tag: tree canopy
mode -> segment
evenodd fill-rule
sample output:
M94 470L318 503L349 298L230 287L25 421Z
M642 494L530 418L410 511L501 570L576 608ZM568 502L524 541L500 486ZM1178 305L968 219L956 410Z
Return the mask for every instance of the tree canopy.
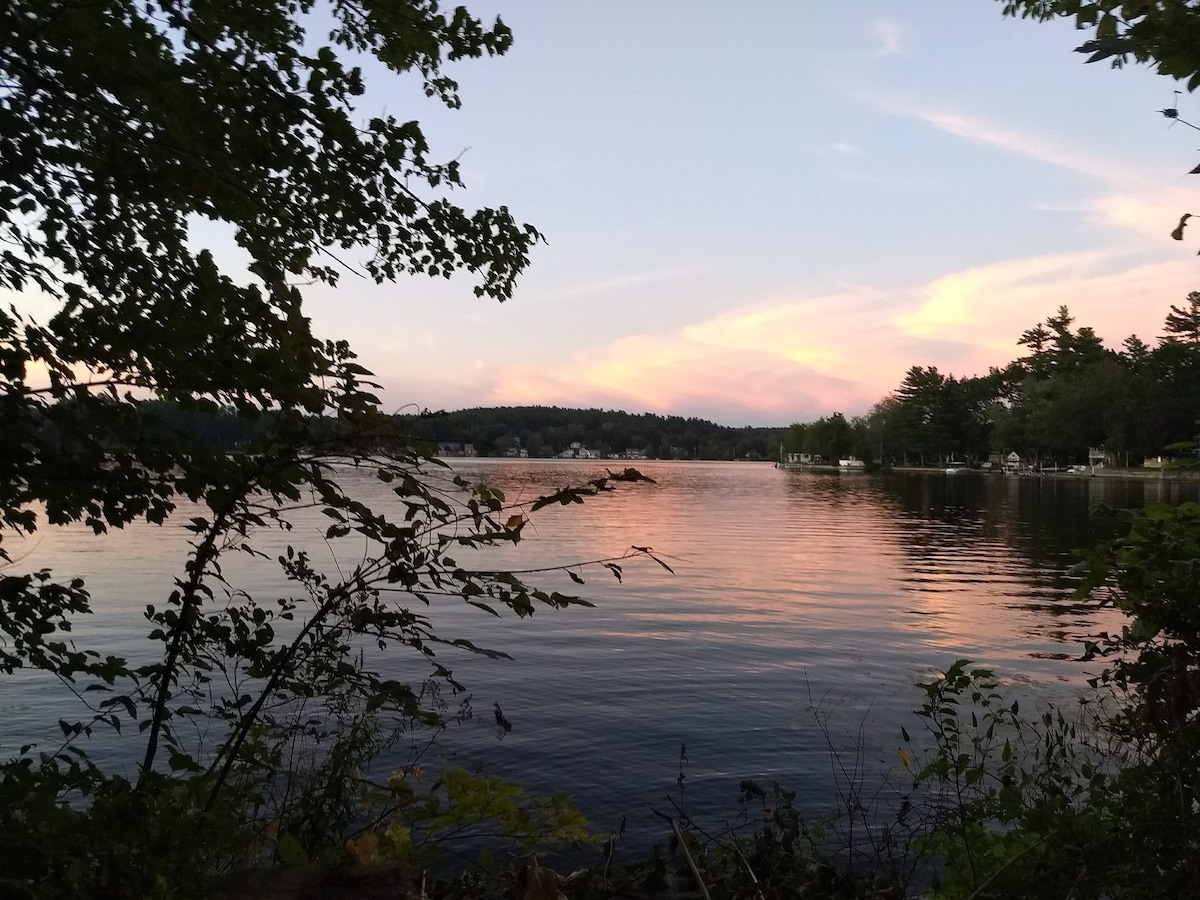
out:
M389 677L380 660L397 646L414 652L430 676L457 686L439 649L501 654L437 632L426 609L454 599L495 615L585 602L578 596L533 589L512 573L466 562L478 550L519 540L526 521L544 505L573 503L641 475L621 471L519 506L436 465L380 408L370 377L346 343L316 336L303 309L305 286L355 278L472 275L475 295L506 300L540 235L504 209L465 210L450 199L462 184L457 163L435 161L417 123L358 109L366 86L356 61L372 57L394 72L416 74L430 99L456 108L461 101L444 63L507 51L512 37L501 19L487 25L460 7L444 12L437 0L136 0L90 3L14 0L0 5L0 286L9 300L0 312L0 541L0 657L0 676L29 668L60 682L79 702L77 715L48 723L54 741L15 749L7 731L0 738L0 887L4 896L188 896L205 891L204 877L245 853L295 859L339 843L353 816L358 769L401 728L438 724L442 710L415 684ZM22 572L11 541L40 527L82 521L97 532L142 520L156 524L185 509L189 548L170 591L145 607L146 641L136 664L93 645L74 626L94 607L84 580L43 569ZM299 540L267 555L254 538L266 528L289 534L298 509L324 516L327 557L350 535L357 549L324 572ZM101 726L140 744L111 772L91 761L82 745ZM270 597L253 596L221 563L234 551L276 568ZM224 268L195 227L207 220L229 230L249 261L245 271ZM390 497L377 509L342 487L347 466L371 470ZM444 801L436 786L419 803Z
M877 404L868 416L855 419L841 446L884 462L941 463L948 459L983 461L991 454L1015 451L1028 461L1049 460L1062 464L1088 462L1090 449L1102 448L1113 463L1138 463L1141 459L1171 453L1171 447L1192 437L1200 401L1200 347L1195 332L1200 293L1192 292L1184 306L1170 305L1163 327L1164 334L1153 348L1135 334L1124 339L1120 352L1108 349L1090 326L1074 327L1075 318L1065 306L1024 332L1015 340L1026 354L983 375L960 377L943 374L936 367L912 366L894 392ZM823 452L816 437L822 422L792 428L788 436L789 449Z
M461 268L477 276L476 294L506 299L539 234L501 208L466 211L449 198L461 184L457 163L433 161L418 123L357 110L365 85L353 58L368 53L397 72L418 72L426 94L454 108L460 102L454 81L442 73L442 62L505 52L512 36L500 19L487 26L460 7L446 15L435 0L245 3L234 1L80 3L16 2L0 7L0 285L18 299L0 314L0 382L5 448L0 453L0 515L9 526L32 527L30 501L44 500L51 522L86 517L97 529L145 515L161 519L181 481L168 473L193 457L184 447L146 446L136 415L120 406L119 388L187 403L221 403L248 415L270 408L316 413L370 402L355 382L365 374L345 344L315 338L302 309L303 284L334 284L347 272L381 281L409 272L444 277ZM249 258L248 278L223 270L210 250L195 245L193 226L203 219L225 224ZM26 299L39 295L58 307L44 322L33 316Z
M1073 19L1080 30L1092 29L1092 36L1076 49L1088 55L1088 63L1107 60L1119 68L1130 61L1152 65L1161 74L1186 82L1189 91L1200 85L1200 8L1191 0L1099 0L1090 3L1079 0L1000 0L1004 5L1004 14L1046 21L1055 18Z

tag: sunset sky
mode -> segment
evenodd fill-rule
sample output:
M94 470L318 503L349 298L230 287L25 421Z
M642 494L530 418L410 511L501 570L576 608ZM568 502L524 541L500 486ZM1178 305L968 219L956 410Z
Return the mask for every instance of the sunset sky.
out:
M1179 244L1168 237L1182 212L1195 211L1200 134L1158 113L1173 104L1176 83L1138 67L1115 71L1072 52L1084 37L1067 23L1042 24L1001 18L1001 4L990 0L729 3L701 0L493 1L469 5L485 18L500 13L516 34L508 56L450 66L462 86L463 110L449 112L420 96L419 85L370 69L363 110L422 120L437 156L461 158L467 189L458 198L463 205L503 204L547 235L513 300L502 305L472 297L470 279L405 281L381 287L347 276L335 291L314 292L311 311L321 336L348 338L386 387L385 404L451 409L479 405L554 404L700 416L731 425L788 423L838 411L857 415L893 389L915 363L966 376L1015 358L1017 335L1064 305L1115 348L1131 332L1153 342L1169 307L1198 287L1200 224ZM1179 97L1180 117L1200 123L1200 98Z

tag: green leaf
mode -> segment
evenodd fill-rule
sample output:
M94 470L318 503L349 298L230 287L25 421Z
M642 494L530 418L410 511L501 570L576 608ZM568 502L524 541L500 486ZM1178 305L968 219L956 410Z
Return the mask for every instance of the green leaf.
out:
M170 751L168 759L168 766L174 771L198 772L202 770L195 760L188 754L177 749Z
M279 836L276 849L281 862L289 866L300 866L307 865L309 861L308 855L296 837L290 833L284 833Z

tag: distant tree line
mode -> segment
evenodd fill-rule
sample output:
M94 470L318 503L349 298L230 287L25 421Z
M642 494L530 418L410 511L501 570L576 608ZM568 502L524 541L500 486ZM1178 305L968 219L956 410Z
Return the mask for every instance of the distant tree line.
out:
M786 429L724 426L699 418L540 406L493 407L395 417L402 433L416 445L429 449L469 445L476 456L498 456L523 452L531 457L554 457L576 444L601 457L630 454L652 459L774 459L782 442L787 452L807 452L831 461L850 456L886 464L936 465L952 459L979 463L995 452L1016 452L1029 463L1086 463L1090 448L1101 448L1115 464L1139 464L1145 458L1171 454L1171 447L1195 437L1200 416L1200 292L1191 292L1182 306L1171 305L1155 347L1133 334L1122 342L1120 351L1107 348L1091 326L1078 326L1066 306L1017 337L1023 356L984 375L959 378L930 366L912 365L899 386L862 416L848 417L839 411ZM196 435L221 448L234 450L270 425L270 411L254 421L217 408L200 411L161 401L139 404L147 423Z
M512 450L525 450L530 457L554 457L576 443L603 457L632 451L651 459L775 459L784 432L783 428L729 427L699 418L657 415L652 413L635 414L621 411L537 406L470 408L446 414L406 417L403 430L425 440L438 443L470 443L478 456L502 456Z
M393 417L404 440L428 453L439 449L457 451L469 445L474 456L495 457L523 450L531 458L555 457L576 443L601 458L631 452L652 459L776 459L784 433L782 428L728 427L702 419L590 409L528 406L481 408ZM186 408L167 401L147 401L138 405L144 432L185 433L222 449L235 451L269 429L273 415L266 411L253 421L222 407Z
M912 366L896 391L879 401L867 415L848 419L840 413L790 427L784 443L789 452L816 453L828 459L851 455L886 463L937 464L950 459L974 462L988 459L990 452L1016 452L1029 462L1068 464L1087 461L1090 448L1102 448L1114 463L1138 465L1145 458L1168 454L1172 446L1194 437L1200 412L1200 292L1191 292L1183 307L1172 305L1164 323L1164 334L1153 348L1135 334L1125 339L1119 351L1108 348L1090 326L1075 327L1067 306L1026 331L1016 341L1028 354L982 376L957 378L932 367Z

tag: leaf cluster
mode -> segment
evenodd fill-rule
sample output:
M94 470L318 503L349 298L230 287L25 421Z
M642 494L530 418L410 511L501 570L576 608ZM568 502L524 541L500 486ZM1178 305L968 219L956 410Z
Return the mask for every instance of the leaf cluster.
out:
M14 298L0 318L0 539L79 521L94 531L185 518L190 543L171 587L145 608L146 645L133 661L111 656L76 637L94 602L82 580L45 570L25 573L0 545L0 673L56 679L80 704L51 740L21 748L0 770L0 846L0 892L7 896L184 896L204 891L204 876L243 858L272 826L278 853L295 843L307 854L340 842L356 813L352 774L402 733L441 726L444 711L413 687L429 676L457 689L446 653L503 654L437 629L436 608L449 601L521 616L587 602L576 594L542 590L480 558L488 548L517 544L532 511L429 460L380 408L376 384L345 342L317 338L303 307L305 287L350 276L388 282L406 274L471 274L477 295L506 300L540 235L502 208L469 211L450 200L462 183L457 162L436 162L417 122L362 113L362 55L418 77L426 95L453 108L461 101L444 63L507 51L509 29L431 0L239 3L228 0L131 0L82 4L16 0L0 6L0 286ZM245 272L228 270L204 244L204 222L229 230L248 259ZM119 775L89 759L86 740L100 727L120 733ZM250 592L229 563L235 557L276 569L270 588ZM571 503L641 477L618 472L552 498ZM373 506L348 486L360 471L374 473L389 499ZM292 534L299 517L315 514L326 520L319 547ZM268 554L256 539L267 531L286 536L285 550ZM234 417L232 449L207 426ZM596 562L615 572L626 555L651 555L648 549Z
M1186 82L1189 91L1200 85L1200 11L1188 0L1045 0L1002 0L1004 15L1031 18L1043 21L1055 18L1073 19L1079 30L1092 30L1092 36L1076 49L1087 55L1087 62L1110 61L1114 67L1121 67L1131 61L1152 65L1161 74Z
M1106 663L1090 683L1097 693L1073 721L1052 707L1030 722L1001 696L994 674L959 660L939 678L921 685L926 698L918 712L933 740L933 751L917 752L905 731L901 759L914 774L915 805L931 815L929 831L918 847L945 860L937 897L1193 897L1200 888L1197 810L1200 806L1200 691L1200 626L1195 603L1200 552L1200 506L1189 502L1178 506L1152 505L1143 510L1113 513L1124 525L1121 536L1088 552L1076 572L1083 577L1079 595L1118 609L1129 618L1118 634L1103 634L1087 644L1084 659Z

